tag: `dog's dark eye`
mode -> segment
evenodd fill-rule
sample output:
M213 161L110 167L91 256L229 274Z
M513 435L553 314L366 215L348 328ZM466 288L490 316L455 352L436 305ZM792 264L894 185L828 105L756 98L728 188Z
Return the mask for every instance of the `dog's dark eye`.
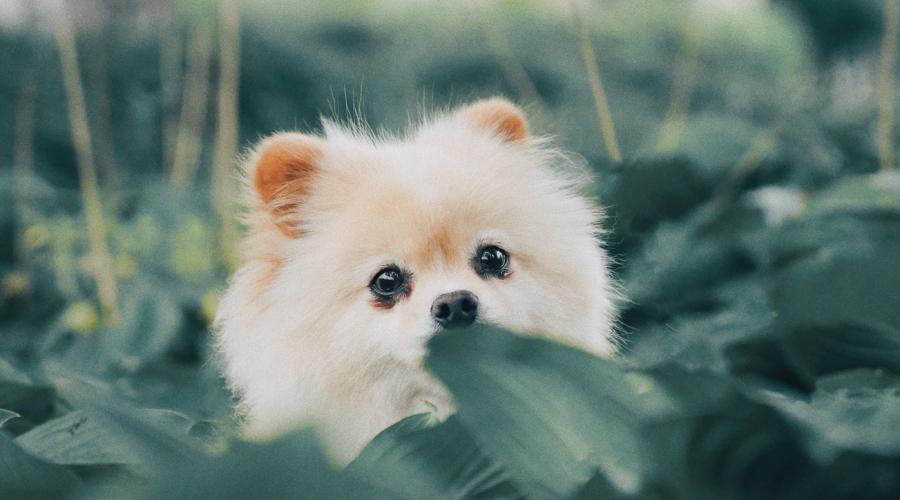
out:
M395 268L389 268L382 271L375 276L370 285L370 288L376 293L383 295L391 295L400 289L403 284L403 279L399 270Z
M506 251L496 246L491 245L480 248L475 258L474 266L477 272L484 278L492 277L503 278L510 274L509 265L510 256Z
M411 291L411 274L402 270L396 266L389 266L378 272L372 279L369 284L369 288L373 295L373 305L378 308L385 309L390 309L395 305L403 298L409 295Z

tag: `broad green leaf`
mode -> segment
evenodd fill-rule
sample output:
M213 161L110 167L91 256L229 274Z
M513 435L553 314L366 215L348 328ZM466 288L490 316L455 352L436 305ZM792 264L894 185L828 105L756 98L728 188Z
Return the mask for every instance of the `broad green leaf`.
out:
M698 174L698 167L684 158L658 158L631 161L624 165L613 179L608 179L602 184L598 184L597 189L603 190L600 197L608 205L615 222L608 240L612 243L614 252L626 252L642 242L646 233L654 229L661 220L671 220L681 217L710 194L709 183Z
M635 492L639 489L648 464L634 427L636 417L621 403L637 393L626 379L624 370L614 362L601 359L582 351L543 339L524 337L490 327L476 327L434 336L425 366L448 387L457 405L459 418L485 452L503 464L533 497L547 498L571 495L600 469L621 491Z
M180 309L171 296L151 286L136 286L122 306L124 320L106 333L102 347L111 362L116 363L120 369L130 372L134 372L154 361L158 360L175 341L182 325L182 318Z
M865 209L848 209L831 211L808 217L801 217L787 221L780 227L768 234L769 243L768 250L775 265L780 268L796 265L799 260L812 258L827 248L831 248L833 252L844 254L854 248L858 251L871 249L877 246L892 246L900 236L900 208L885 208L872 206Z
M811 197L807 201L806 209L801 217L813 217L827 212L884 207L890 207L900 209L900 195L883 188L878 183L880 177L872 176L868 177L851 177L840 181Z
M373 439L347 469L349 473L396 493L398 497L415 499L420 498L517 498L522 496L510 475L497 461L486 455L455 415L442 423L436 423L432 414L421 414L409 417L388 428Z
M10 382L22 385L29 385L33 383L29 376L17 369L11 364L0 357L0 382Z
M135 463L150 464L178 459L187 460L199 456L208 442L193 438L191 432L196 422L187 416L175 411L164 409L145 409L137 408L109 385L96 380L72 377L68 379L57 379L55 383L61 395L75 406L82 409L76 412L81 415L77 420L69 415L73 422L94 423L89 429L90 433L82 433L79 440L69 440L64 433L60 435L57 427L47 429L47 433L72 447L71 454L75 460L83 453L88 461L93 459L104 460L115 459L114 463ZM93 448L94 444L80 442L91 438L103 441L102 448L107 451L107 456ZM41 441L36 436L34 441Z
M762 398L802 428L814 457L825 462L833 461L842 450L851 450L889 457L900 456L900 378L886 375L879 371L861 369L820 378L815 392L808 399L785 394L769 392L762 393Z
M884 368L900 374L900 308L897 304L897 294L900 287L900 253L895 245L859 243L851 245L828 247L786 269L778 278L773 294L773 305L778 314L776 324L785 352L799 373L810 381L824 374L857 368Z
M304 498L330 500L397 499L397 495L342 472L329 463L318 440L312 431L306 430L263 443L236 441L220 455L172 456L163 464L158 475L147 481L126 483L108 498L186 499L211 498L224 500L254 498Z
M24 384L0 381L0 407L17 413L35 423L42 422L51 416L54 408L55 400L55 394L52 388L34 385L30 383Z
M12 442L4 433L0 432L0 498L9 499L39 498L43 499L62 498L67 497L80 484L74 473L63 467L41 461L30 456Z
M45 461L58 464L69 465L135 464L146 460L146 455L135 441L107 421L79 410L45 423L16 438L15 443L31 455Z
M704 314L686 314L673 318L665 323L646 326L637 334L629 339L628 349L623 355L632 365L642 368L676 365L691 371L700 371L727 374L732 368L727 356L728 349L735 343L758 337L771 330L773 317L766 288L758 279L739 279L719 287L714 291L713 300L721 304L721 308Z
M46 359L58 352L63 363L68 365L70 370L95 376L115 376L135 373L163 358L177 341L183 325L183 313L171 293L156 287L152 281L134 283L120 287L121 322L72 341L68 336L68 329L57 323L45 339L44 354Z

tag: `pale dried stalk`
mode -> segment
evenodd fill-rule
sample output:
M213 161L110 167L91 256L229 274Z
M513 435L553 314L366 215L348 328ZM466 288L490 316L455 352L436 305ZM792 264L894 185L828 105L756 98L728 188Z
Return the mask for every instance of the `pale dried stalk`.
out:
M745 153L738 162L731 170L729 177L718 186L713 197L714 206L721 206L734 197L738 191L740 186L763 162L772 152L778 144L780 137L796 115L804 108L815 89L816 81L809 81L796 88L791 100L787 105L783 107L770 125L757 134Z
M69 118L84 206L90 247L90 267L97 284L98 297L104 317L110 323L118 322L120 316L117 301L117 285L112 261L107 244L107 236L93 155L82 82L78 62L74 29L63 15L55 33L60 56L63 81L67 97Z
M220 0L219 7L219 79L218 88L216 134L211 176L211 203L219 219L220 232L219 239L221 253L226 266L232 270L238 266L237 244L239 233L236 210L237 188L235 162L238 138L238 101L240 42L240 32L239 15L233 0Z
M13 160L14 170L16 209L20 230L16 240L16 255L18 263L26 263L28 252L24 245L22 234L26 222L26 212L28 204L28 189L34 173L34 145L35 115L37 86L35 78L35 67L30 63L24 70L21 78L20 91L16 109L14 155Z
M204 21L200 21L195 27L188 54L186 79L179 124L170 179L173 184L181 188L190 187L197 169L201 149L209 86L209 74L213 45L213 33L211 23Z
M607 99L600 76L595 53L590 38L590 33L580 14L573 0L572 6L576 27L580 40L581 52L587 71L590 86L600 122L603 139L608 154L614 161L618 162L622 159L615 132L612 116L608 106Z
M677 148L686 125L687 118L698 65L700 40L700 30L696 29L694 17L690 14L682 31L682 42L676 62L676 72L671 99L662 125L657 148L661 153L671 153Z
M878 130L879 161L882 172L894 169L894 151L893 146L894 124L894 91L895 87L894 76L900 32L900 0L886 0L884 11L884 33L882 42L881 67L879 82L879 90L878 111L879 115Z
M103 22L95 28L95 32L91 33L93 57L87 60L85 80L88 85L88 95L92 104L93 143L100 181L107 193L115 194L119 191L120 182L113 136L113 127L111 121L111 115L107 67L110 57L107 48L108 38L103 32L108 30L108 19L104 18Z
M163 123L162 138L162 149L161 153L163 165L166 172L172 173L173 157L178 128L178 108L182 77L183 49L183 34L179 28L173 0L168 1L168 15L161 28L160 47L160 59L159 63L162 100L162 119Z

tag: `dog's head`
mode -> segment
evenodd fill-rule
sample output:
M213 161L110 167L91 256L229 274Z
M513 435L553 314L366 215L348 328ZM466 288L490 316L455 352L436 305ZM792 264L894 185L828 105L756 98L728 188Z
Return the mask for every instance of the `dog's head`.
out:
M531 135L521 111L506 101L495 99L476 103L429 121L405 138L376 138L371 134L327 124L325 138L295 133L280 133L262 141L246 161L251 208L245 277L259 316L268 315L266 329L283 331L305 349L318 349L325 358L377 367L379 360L419 366L427 339L441 329L474 323L489 323L522 332L551 336L602 353L611 352L612 297L605 255L597 242L597 210L577 190L566 170L571 161Z

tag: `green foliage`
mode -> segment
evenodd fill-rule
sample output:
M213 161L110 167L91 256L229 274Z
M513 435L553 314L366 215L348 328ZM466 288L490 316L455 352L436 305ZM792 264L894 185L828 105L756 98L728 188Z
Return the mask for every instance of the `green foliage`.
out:
M525 339L483 328L434 338L426 365L454 394L460 420L466 424L491 456L503 458L511 471L533 497L559 497L569 495L598 469L623 491L635 493L639 488L647 460L641 452L638 437L628 424L635 418L625 402L638 396L625 382L621 371L594 356L536 339Z
M69 470L61 466L43 462L34 458L13 443L7 435L0 433L0 489L3 493L5 498L15 499L38 498L62 498L68 495L78 483L76 476Z
M600 359L569 346L486 327L448 332L432 339L425 366L451 391L459 411L442 423L429 414L411 416L379 434L347 468L336 467L311 428L269 442L247 443L234 435L231 405L209 350L208 328L226 278L218 222L209 204L204 171L194 190L177 190L163 182L163 141L158 130L169 98L160 90L158 36L134 29L134 20L113 18L107 31L82 34L83 61L105 61L107 74L84 72L105 83L121 190L104 176L109 244L117 279L122 321L109 325L99 313L55 53L47 41L34 36L27 51L0 51L12 77L0 77L0 109L12 109L20 68L31 65L37 70L36 155L25 193L16 193L8 168L13 137L0 131L0 197L24 204L0 203L0 498L581 498L733 498L804 499L900 498L900 178L895 171L874 175L876 143L870 138L874 104L862 93L851 111L833 96L827 69L817 74L799 26L781 10L689 19L687 8L659 0L587 17L623 151L630 160L612 165L605 157L576 39L564 19L546 15L528 2L511 1L467 15L447 7L414 9L402 15L376 1L293 6L307 23L300 27L278 2L246 10L241 35L240 133L244 144L275 129L320 129L319 113L345 121L363 115L373 127L402 128L410 113L495 94L524 100L523 81L509 71L518 63L541 103L522 102L535 115L548 111L535 129L557 135L598 173L595 193L607 210L607 237L628 302L622 304L623 353L615 359ZM671 154L653 150L674 86L682 36L693 27L700 34L683 130ZM179 5L168 36L183 36L185 25L212 14L215 2L197 0ZM211 155L211 133L199 131L201 164ZM815 18L832 8L790 1ZM23 41L4 32L0 45L19 48ZM90 112L107 109L88 91Z

